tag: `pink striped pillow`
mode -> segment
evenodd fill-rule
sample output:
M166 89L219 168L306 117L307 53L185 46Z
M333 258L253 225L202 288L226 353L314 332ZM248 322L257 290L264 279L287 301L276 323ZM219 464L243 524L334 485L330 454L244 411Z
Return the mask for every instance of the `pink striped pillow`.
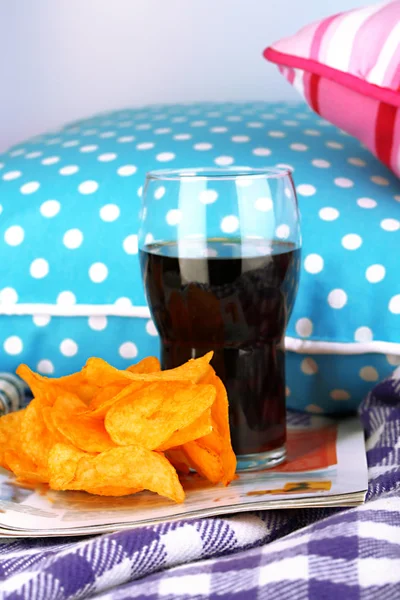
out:
M396 0L335 15L305 27L292 37L281 40L265 50L264 55L267 60L278 64L280 71L302 94L312 109L331 122L359 139L385 164L400 177L400 0Z

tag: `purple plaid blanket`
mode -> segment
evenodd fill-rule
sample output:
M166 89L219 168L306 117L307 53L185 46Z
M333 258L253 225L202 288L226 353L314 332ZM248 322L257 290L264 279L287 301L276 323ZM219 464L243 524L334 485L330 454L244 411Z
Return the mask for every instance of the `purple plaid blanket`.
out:
M11 600L68 600L91 597L112 600L145 599L180 600L211 599L216 600L269 599L319 600L400 599L400 371L391 378L378 385L364 402L360 411L366 433L370 481L367 504L352 510L320 509L274 511L169 524L83 539L42 539L0 543L0 599Z

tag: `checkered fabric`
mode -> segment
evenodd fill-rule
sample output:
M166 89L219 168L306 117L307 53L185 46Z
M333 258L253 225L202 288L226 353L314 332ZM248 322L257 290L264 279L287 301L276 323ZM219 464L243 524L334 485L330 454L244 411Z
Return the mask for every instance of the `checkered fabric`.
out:
M367 503L361 507L349 510L321 509L268 511L228 517L179 522L83 539L42 539L7 542L0 545L0 598L6 600L68 600L92 597L110 600L126 600L134 598L172 600L193 600L207 598L214 600L268 599L355 600L394 600L400 598L400 372L376 386L360 408L366 434L370 480Z

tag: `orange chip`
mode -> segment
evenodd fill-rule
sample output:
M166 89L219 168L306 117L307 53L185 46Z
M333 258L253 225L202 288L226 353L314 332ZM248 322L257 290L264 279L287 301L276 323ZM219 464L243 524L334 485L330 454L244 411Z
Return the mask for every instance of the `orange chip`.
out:
M190 470L188 460L184 452L181 448L172 448L167 451L165 455L170 462L175 468L179 472L186 475L190 473Z
M161 366L159 360L155 357L150 356L143 359L136 364L130 366L125 370L135 373L152 373L161 371Z
M17 369L16 372L28 385L31 389L34 396L41 395L43 400L48 396L48 402L54 401L54 395L52 396L50 392L52 386L56 386L70 392L75 393L87 404L98 389L98 385L94 382L89 384L86 380L82 372L74 373L70 375L57 378L49 378L34 372L25 364L21 364Z
M95 410L90 410L85 413L95 418L101 418L103 419L112 406L118 401L124 399L122 398L134 397L137 391L146 385L141 382L129 382L128 380L128 385L122 386L124 387L119 386L119 392L114 396L112 396L100 403L100 399L95 403L99 404ZM109 388L110 393L112 387L115 391L117 388L117 384L111 384L104 389Z
M22 481L34 483L44 483L48 482L48 469L35 465L24 453L8 450L5 453L6 461L10 470Z
M121 445L139 444L150 450L160 447L176 431L188 426L210 407L214 401L216 393L214 387L210 385L197 385L181 382L157 382L149 385L139 390L132 396L119 401L112 406L105 417L105 427L115 443Z
M124 495L145 489L152 491L178 502L182 502L184 498L184 492L175 470L163 454L150 451L140 446L130 446L114 448L95 456L77 454L70 447L66 447L62 444L57 444L53 449L49 459L49 468L51 473L50 486L54 489L82 490L91 493L101 489L105 496L107 491L114 495L123 482ZM62 472L68 469L68 478ZM73 472L73 479L69 478Z
M192 441L205 436L211 433L213 428L212 425L211 408L209 408L193 422L187 426L174 432L169 439L164 442L157 450L163 451L180 446L190 441Z
M196 470L201 475L214 484L221 482L224 477L224 470L222 461L220 456L209 448L201 446L201 440L196 440L183 445L182 448L186 455L190 466Z
M121 392L129 383L129 380L125 383L117 383L109 384L99 390L93 397L89 405L89 410L94 411L95 410L105 403L109 402L111 400Z
M47 469L49 451L54 443L54 438L50 431L48 430L43 417L41 400L37 397L32 400L27 407L21 425L21 449L33 462L38 467L42 469Z
M214 353L210 352L203 357L196 359L192 359L181 366L174 369L150 373L136 373L126 370L118 370L99 358L89 358L83 370L85 376L89 382L96 382L98 386L104 386L110 384L114 384L129 379L133 381L141 381L150 383L160 381L187 381L193 383L197 383L209 373L211 369L209 364Z
M52 417L55 427L76 447L89 453L100 452L110 449L115 445L110 438L106 430L102 421L87 414L87 408L84 402L74 395L67 392L62 392L57 398L52 409Z
M22 421L25 415L26 409L24 409L17 412L9 413L0 418L0 466L7 469L11 470L9 465L5 457L7 450L11 450L16 452L20 451L21 443L20 433Z

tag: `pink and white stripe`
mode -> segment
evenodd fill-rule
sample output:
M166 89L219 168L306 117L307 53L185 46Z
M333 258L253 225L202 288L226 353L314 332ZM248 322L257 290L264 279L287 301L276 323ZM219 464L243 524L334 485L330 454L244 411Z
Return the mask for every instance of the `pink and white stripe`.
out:
M400 176L400 135L399 131L400 109L400 0L395 0L331 16L304 28L294 36L282 40L267 48L264 54L267 59L278 64L282 73L302 94L313 109L333 123L359 138L370 148L373 153Z

